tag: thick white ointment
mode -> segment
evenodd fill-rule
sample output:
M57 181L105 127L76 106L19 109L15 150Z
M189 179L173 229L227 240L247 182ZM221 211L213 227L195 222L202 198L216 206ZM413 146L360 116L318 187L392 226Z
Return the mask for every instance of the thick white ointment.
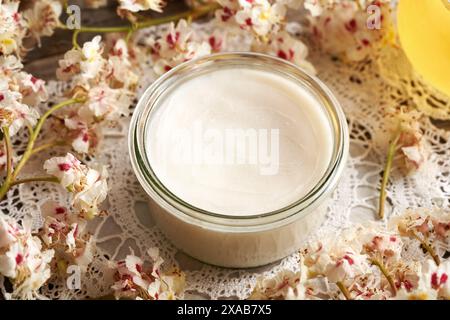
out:
M152 115L146 131L146 148L149 161L156 175L165 187L179 198L193 206L215 213L235 216L260 214L283 208L303 198L322 178L330 162L333 148L333 135L329 121L320 103L309 91L293 81L274 73L244 68L227 68L202 74L183 82L166 95Z

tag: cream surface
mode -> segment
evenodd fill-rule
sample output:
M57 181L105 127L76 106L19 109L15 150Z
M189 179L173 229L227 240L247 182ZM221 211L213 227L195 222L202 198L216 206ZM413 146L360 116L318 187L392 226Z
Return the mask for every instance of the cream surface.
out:
M260 214L280 209L297 201L307 194L322 177L327 168L332 155L333 137L329 122L321 106L314 96L299 85L281 76L263 71L241 68L228 68L203 74L182 83L163 98L146 128L146 148L148 158L154 172L165 187L182 200L198 208L216 213L236 216Z

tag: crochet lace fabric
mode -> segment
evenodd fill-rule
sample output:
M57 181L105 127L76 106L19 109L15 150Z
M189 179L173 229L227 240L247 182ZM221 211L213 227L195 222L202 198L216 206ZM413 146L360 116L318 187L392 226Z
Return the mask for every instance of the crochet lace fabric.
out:
M379 139L383 139L383 121L380 110L384 106L416 105L425 112L439 118L447 116L450 109L450 101L427 87L415 76L401 51L392 49L384 52L379 56L355 63L343 62L317 50L312 46L309 58L317 69L318 77L332 89L343 107L349 123L351 147L349 159L341 180L328 205L328 216L321 228L311 236L311 240L332 234L353 224L376 220L377 204L381 177L386 150L380 147ZM81 278L81 290L69 290L63 281L54 276L42 292L50 298L81 298L102 296L109 293L113 279L106 263L107 259L122 260L132 249L136 255L144 255L147 248L155 246L159 247L166 266L177 265L186 272L187 286L186 297L215 299L227 297L245 298L249 295L258 276L269 276L284 268L297 269L298 255L294 254L268 266L248 270L224 269L203 264L178 251L162 234L155 225L146 203L148 197L141 188L132 170L128 154L127 137L129 118L125 118L117 127L106 130L105 138L94 160L107 164L109 172L109 192L107 203L108 217L94 219L91 225L97 244L96 258ZM450 151L449 132L436 128L427 117L421 125L430 150L427 165L414 175L405 177L395 172L388 187L387 217L398 214L411 207L448 208L450 196ZM48 198L64 203L68 201L66 192L56 184L37 183L18 186L10 191L7 198L1 205L1 210L18 219L28 214L36 218L36 225L39 225L39 208ZM50 156L47 152L39 156L29 163L23 175L34 174L42 170L42 162ZM140 94L155 78L150 66L146 66L141 81ZM249 50L249 41L242 39L227 44L227 50ZM48 88L54 99L62 94L63 83L51 82ZM208 32L209 24L194 24L197 32ZM62 154L63 150L54 149L51 155ZM17 148L26 139L16 139ZM150 32L160 32L159 28Z

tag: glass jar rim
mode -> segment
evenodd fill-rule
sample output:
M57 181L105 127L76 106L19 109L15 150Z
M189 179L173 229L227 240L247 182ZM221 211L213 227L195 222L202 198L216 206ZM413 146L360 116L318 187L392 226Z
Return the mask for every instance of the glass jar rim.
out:
M347 122L339 103L329 88L316 77L285 60L264 54L248 52L229 52L209 55L185 62L177 66L160 77L147 88L139 100L130 123L129 136L129 152L133 169L140 183L149 196L168 212L187 222L215 229L226 227L248 231L252 229L277 225L283 225L306 215L319 205L323 199L334 189L345 165L349 147ZM192 76L208 68L223 67L224 65L233 66L241 65L283 75L289 77L318 98L322 107L326 109L328 118L333 127L334 139L333 153L327 169L322 177L312 189L304 196L292 204L276 210L265 213L249 215L229 215L210 212L191 205L178 197L164 186L153 171L145 151L145 129L152 110L158 103L158 99L174 82L187 75Z

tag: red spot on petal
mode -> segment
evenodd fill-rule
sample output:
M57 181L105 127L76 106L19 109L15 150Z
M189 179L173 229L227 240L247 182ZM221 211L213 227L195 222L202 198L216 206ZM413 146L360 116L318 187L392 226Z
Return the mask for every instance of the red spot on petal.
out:
M136 266L135 266L137 271L140 273L142 272L142 266L138 264L136 264Z
M438 280L438 276L436 272L434 272L431 277L431 284L433 288L434 289L438 289L439 285Z
M222 21L225 22L229 20L233 15L233 11L229 8L228 7L224 7L223 10L223 14L221 16Z
M248 26L252 26L253 24L252 20L250 19L252 18L248 18L245 20L245 24Z
M0 102L4 100L4 98L5 98L3 94L0 94Z
M62 171L69 171L71 169L71 165L68 163L62 163L58 164L59 169Z
M208 40L208 41L210 45L214 52L215 51L220 51L222 45L222 41L221 40L216 38L215 36L211 36Z
M346 255L343 257L350 265L353 265L354 263L354 261L350 256Z
M278 57L283 59L287 59L287 55L286 52L282 51L284 50L279 50L277 53L277 55Z
M88 142L89 141L89 137L88 133L84 133L82 137L82 141L84 142Z
M78 235L78 230L79 232L78 227L78 223L75 227L75 228L73 235L75 239Z
M20 265L23 261L23 255L21 254L17 254L15 260L17 265Z
M395 236L391 236L390 239L391 242L396 242L397 238Z
M440 283L441 285L446 283L448 279L448 275L444 273L443 273L440 278Z
M66 211L67 210L63 207L56 207L55 209L55 213L58 214L64 214Z
M351 19L350 21L345 24L345 26L346 30L352 33L355 33L357 30L357 23L355 19Z
M166 36L166 40L169 45L170 48L174 48L180 37L180 32L177 32L174 34L171 33Z
M413 287L413 286L410 281L406 280L404 280L404 283L403 281L405 289L409 292Z
M289 49L289 60L293 60L295 52L293 51L295 50Z
M375 248L378 248L380 245L383 239L383 238L379 236L375 236L372 240L372 243Z
M212 46L210 47L214 47L216 42L216 40L214 36L211 36L208 40L210 45Z

